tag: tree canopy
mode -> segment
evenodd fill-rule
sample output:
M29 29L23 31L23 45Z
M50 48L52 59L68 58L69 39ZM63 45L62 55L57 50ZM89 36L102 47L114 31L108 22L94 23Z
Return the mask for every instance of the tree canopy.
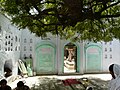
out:
M31 32L36 33L37 36L42 36L42 37L46 36L49 32L53 34L54 35L60 35L61 38L70 39L74 41L79 40L105 41L109 41L113 39L113 38L120 39L120 0L0 0L1 10L3 13L7 13L12 19L11 21L15 24L20 28L25 28L27 27Z

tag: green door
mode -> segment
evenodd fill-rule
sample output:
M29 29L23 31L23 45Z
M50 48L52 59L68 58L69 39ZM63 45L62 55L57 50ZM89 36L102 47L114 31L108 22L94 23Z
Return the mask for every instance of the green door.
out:
M102 57L101 53L101 49L99 47L95 46L91 46L87 48L86 51L86 72L91 72L89 73L94 72L100 72L101 70L101 57Z
M36 50L36 60L37 58L36 62L37 72L36 70L37 74L53 74L55 71L55 48L48 44L43 44L45 45L40 45Z

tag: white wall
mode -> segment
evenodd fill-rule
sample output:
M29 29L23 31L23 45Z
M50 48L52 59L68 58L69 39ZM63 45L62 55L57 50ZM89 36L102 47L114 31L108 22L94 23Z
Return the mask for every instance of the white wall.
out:
M103 44L103 71L108 71L108 68L110 64L116 63L120 64L120 44L119 40L114 39L113 41L105 43L106 42L101 43ZM104 57L108 56L107 57L107 58ZM113 56L112 57L112 58L109 57ZM111 52L110 50L111 47ZM107 49L106 51L104 50ZM111 43L111 44L110 45L110 43Z
M60 75L62 73L62 69L61 71L63 61L62 60L62 50L65 44L70 41L62 40L60 40L60 38L56 36L52 36L51 34L46 38L41 39L41 37L37 37L27 29L22 30L18 30L18 28L11 24L10 20L1 14L0 15L0 25L2 30L2 34L0 34L0 46L2 47L2 51L4 51L8 56L8 58L12 60L14 70L13 68L13 70L14 72L12 73L17 74L17 60L21 58L22 59L24 58L24 54L26 54L26 57L30 57L30 54L32 54L32 57L34 61L34 67L36 62L35 59L35 49L37 45L44 41L47 41L53 43L56 47L56 69ZM110 45L110 42L105 43L105 42L100 43L102 44L103 51L102 60L102 68L103 72L107 72L108 70L109 65L113 63L117 63L120 64L120 41L114 39L111 43ZM80 70L83 74L84 70L84 63L85 65L84 54L82 53L84 50L83 45L81 44L79 44L79 47L82 48L83 51L80 52L80 55L82 55L80 59L81 61L80 66ZM9 49L7 48L10 47L10 50L5 51L5 48ZM8 43L10 40L10 44L5 45L6 41ZM26 51L24 51L24 47L26 46ZM32 43L30 43L30 39L32 39ZM30 47L32 47L32 51L30 51ZM25 44L24 39L26 39L26 43ZM112 55L112 58L110 58L110 55ZM113 51L110 51L110 47L111 49ZM104 57L107 55L107 58ZM6 36L8 37L6 40ZM17 40L16 42L16 38L17 36ZM11 43L13 44L11 47ZM107 49L107 51L104 50ZM17 51L16 49L17 46ZM10 39L9 37L10 35ZM1 54L1 50L0 52Z
M17 62L16 64L17 61L20 57L20 50L19 49L15 50L16 46L17 48L20 47L20 43L19 40L21 37L21 32L17 29L19 28L17 28L13 25L11 23L9 19L1 14L0 15L0 24L2 32L2 34L1 38L3 42L1 46L2 46L2 52L5 52L7 56L5 57L9 58L4 61L8 60L12 60L13 70L14 71L13 74L17 74ZM16 36L18 40L16 41L15 37L16 39Z

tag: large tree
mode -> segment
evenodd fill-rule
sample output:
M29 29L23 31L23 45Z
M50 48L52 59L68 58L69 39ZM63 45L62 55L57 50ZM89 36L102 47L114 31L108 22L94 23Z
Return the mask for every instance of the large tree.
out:
M12 22L15 24L20 28L29 28L29 30L39 36L46 36L49 32L53 34L54 35L56 34L61 36L61 38L70 39L74 41L75 40L86 40L101 41L101 40L105 41L109 41L113 39L114 38L120 39L120 0L0 0L1 2L1 11L5 11L3 12L8 15L12 18Z

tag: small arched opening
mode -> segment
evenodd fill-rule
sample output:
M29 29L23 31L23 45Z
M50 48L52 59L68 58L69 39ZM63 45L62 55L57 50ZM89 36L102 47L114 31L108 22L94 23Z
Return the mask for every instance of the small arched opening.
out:
M12 60L6 60L4 66L4 71L5 75L4 73L5 77L8 77L12 75L12 71L13 65L12 64Z

